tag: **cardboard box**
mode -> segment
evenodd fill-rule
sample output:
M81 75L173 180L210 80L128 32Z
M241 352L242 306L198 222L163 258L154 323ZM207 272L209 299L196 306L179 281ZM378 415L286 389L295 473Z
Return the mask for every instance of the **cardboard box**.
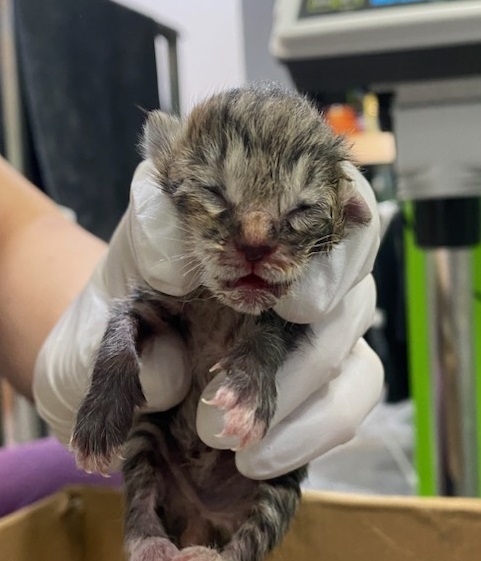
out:
M299 513L282 546L270 557L269 561L391 561L476 561L481 559L481 501L472 499L435 499L371 497L307 492L304 497ZM5 561L122 561L122 499L119 493L111 490L73 487L0 520L0 560Z

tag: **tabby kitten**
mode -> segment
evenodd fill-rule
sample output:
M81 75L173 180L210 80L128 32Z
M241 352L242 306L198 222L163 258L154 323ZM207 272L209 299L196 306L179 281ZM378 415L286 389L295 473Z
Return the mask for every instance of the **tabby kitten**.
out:
M190 262L198 275L200 288L182 298L169 297L146 286L138 286L127 299L115 303L96 359L90 389L81 406L71 442L81 467L106 472L112 458L122 450L126 497L126 546L130 561L259 561L281 541L297 508L306 467L267 481L252 481L236 470L234 451L212 449L199 440L196 430L196 416L202 392L215 374L222 373L221 382L214 396L203 403L223 409L225 426L221 435L233 438L233 448L242 449L262 439L276 410L276 373L286 357L309 333L309 326L286 322L272 310L277 302L294 291L294 284L306 271L310 260L342 240L348 228L369 223L371 213L342 170L348 155L343 140L333 134L316 109L304 97L271 86L241 88L215 95L195 108L185 122L157 111L149 114L144 133L144 150L154 167L154 180L173 200L185 236ZM187 344L193 383L185 400L170 411L159 413L141 413L145 401L139 380L140 357L147 340L166 329L177 331Z

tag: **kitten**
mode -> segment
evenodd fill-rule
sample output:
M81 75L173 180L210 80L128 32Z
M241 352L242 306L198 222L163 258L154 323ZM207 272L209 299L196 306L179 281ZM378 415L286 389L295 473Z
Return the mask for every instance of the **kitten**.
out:
M208 404L224 410L224 435L234 437L240 450L262 439L276 410L276 373L290 351L309 335L309 326L288 323L273 312L274 305L293 290L293 284L305 273L310 260L342 240L348 228L369 223L370 212L343 172L342 163L349 159L344 141L333 134L316 109L302 96L270 86L240 88L216 95L196 107L185 122L157 111L150 114L144 132L144 149L155 168L155 181L173 199L199 279L201 287L183 298L169 297L143 285L136 288L129 298L115 303L96 359L90 389L81 406L71 442L81 467L106 472L111 459L122 450L126 497L126 546L130 561L259 561L281 541L298 506L301 481L306 473L306 467L267 481L251 481L236 471L234 451L209 449L196 434L196 415L201 393L216 373L223 372L224 380ZM160 413L139 413L145 401L139 381L140 356L149 339L167 328L177 331L187 344L193 381L186 399L172 410Z

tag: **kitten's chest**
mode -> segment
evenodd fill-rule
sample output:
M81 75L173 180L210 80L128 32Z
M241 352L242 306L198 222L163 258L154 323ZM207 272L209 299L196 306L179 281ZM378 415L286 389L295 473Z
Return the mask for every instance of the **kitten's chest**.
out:
M204 299L189 304L185 311L189 325L189 334L187 339L189 360L193 379L200 386L205 386L210 380L212 376L208 371L226 355L229 351L255 324L255 316L241 314L213 299Z
M201 468L201 473L205 471L206 466L213 466L219 461L215 456L204 457L205 447L198 438L196 428L196 422L197 410L200 398L205 388L218 372L210 372L214 365L223 359L256 321L254 316L240 314L210 298L202 298L185 304L183 310L183 317L188 328L186 336L187 350L187 357L191 378L191 388L178 410L171 428L174 435L181 447L190 455L200 454L198 463ZM194 480L200 479L195 475ZM195 466L191 465L195 472Z

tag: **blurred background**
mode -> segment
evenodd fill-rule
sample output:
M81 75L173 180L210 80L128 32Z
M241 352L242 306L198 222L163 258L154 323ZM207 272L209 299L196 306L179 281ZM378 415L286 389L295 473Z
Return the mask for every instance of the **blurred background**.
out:
M107 241L126 207L131 176L140 159L136 147L145 111L158 107L184 115L194 103L217 90L259 80L275 80L312 98L336 131L351 138L353 155L376 192L382 219L383 239L374 272L378 288L378 312L367 338L382 359L386 372L384 397L352 441L313 463L307 485L313 488L389 494L437 494L478 496L481 488L480 431L481 362L478 350L481 330L479 225L481 184L481 4L480 0L421 1L413 0L134 0L0 0L0 102L0 152L86 228ZM35 438L47 432L28 404L2 384L2 444L7 446Z

